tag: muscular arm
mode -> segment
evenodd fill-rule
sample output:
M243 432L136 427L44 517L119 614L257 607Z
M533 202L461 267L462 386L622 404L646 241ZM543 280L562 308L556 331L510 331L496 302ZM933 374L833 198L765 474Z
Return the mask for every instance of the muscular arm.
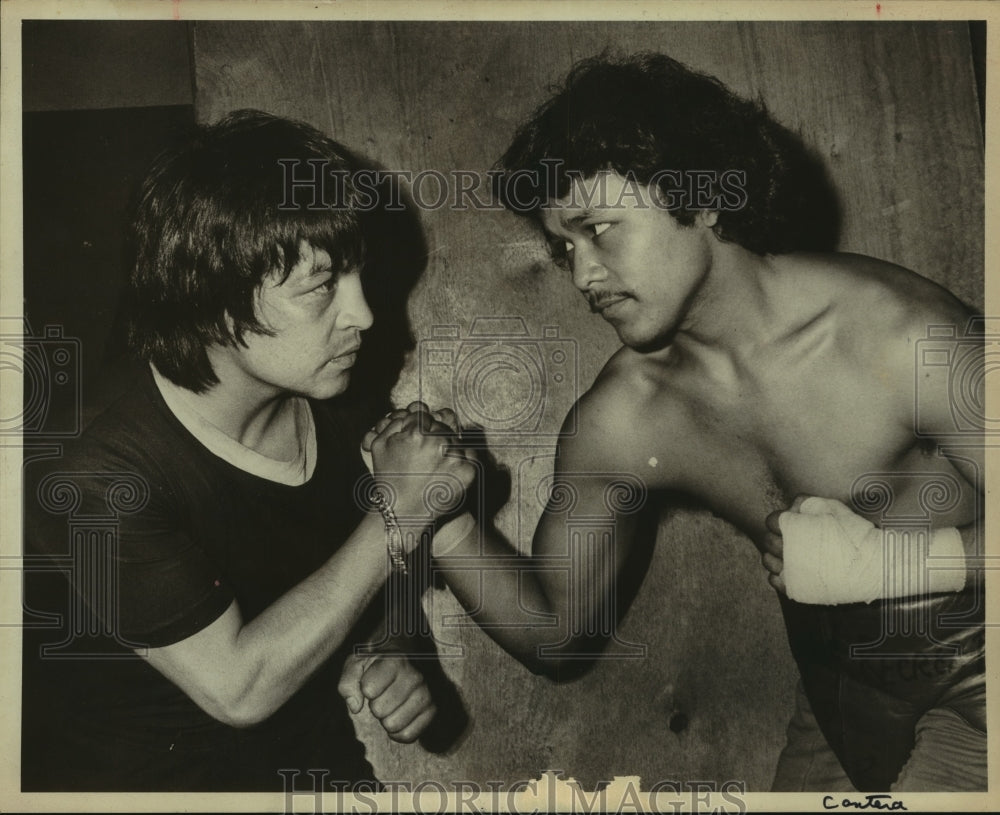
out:
M578 432L561 435L549 499L533 535L531 554L522 556L496 532L477 525L437 563L453 593L490 636L532 671L558 675L572 663L579 665L613 633L606 622L615 615L616 588L621 568L636 540L646 485L630 472L625 452L631 443L622 438L622 427L609 420L616 412L600 410L594 399L580 404ZM551 615L548 622L525 612Z
M181 688L197 704L216 719L235 727L249 726L267 718L291 697L320 664L343 643L349 631L380 587L386 575L385 533L380 517L367 516L339 551L322 567L246 625L235 600L214 623L176 644L147 650L149 663Z
M234 727L248 726L266 719L294 694L310 676L342 643L387 576L386 533L381 516L374 514L366 516L341 548L322 566L247 624L235 602L215 621L186 640L147 651L150 664L175 683L210 715ZM401 516L419 516L424 510L423 489L438 476L466 487L472 476L472 465L463 458L442 456L440 440L417 431L418 419L404 419L391 426L373 445L377 476L395 487L396 511Z

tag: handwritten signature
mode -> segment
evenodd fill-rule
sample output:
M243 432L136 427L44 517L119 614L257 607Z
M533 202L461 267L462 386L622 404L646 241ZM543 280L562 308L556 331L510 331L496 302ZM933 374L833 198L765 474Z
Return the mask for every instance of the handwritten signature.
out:
M901 801L893 799L891 795L883 794L870 794L865 796L865 800L853 800L847 797L837 801L834 796L826 795L823 799L823 808L829 810L842 808L864 810L871 809L876 810L907 811L905 804Z

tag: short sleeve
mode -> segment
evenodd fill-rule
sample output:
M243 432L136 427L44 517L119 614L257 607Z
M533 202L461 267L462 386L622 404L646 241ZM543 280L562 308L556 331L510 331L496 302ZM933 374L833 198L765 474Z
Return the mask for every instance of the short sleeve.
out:
M120 638L135 646L160 647L186 639L218 619L233 601L233 594L218 570L195 543L182 532L147 528L140 517L122 525L116 551L105 560L110 569L117 569L118 602L113 611L115 627ZM99 598L90 597L91 607Z
M217 620L233 601L233 592L210 557L182 528L183 509L153 474L140 475L137 465L85 456L65 458L32 486L33 506L26 506L27 530L31 548L49 559L68 579L76 601L70 603L68 626L74 633L108 636L128 648L161 647L185 639Z

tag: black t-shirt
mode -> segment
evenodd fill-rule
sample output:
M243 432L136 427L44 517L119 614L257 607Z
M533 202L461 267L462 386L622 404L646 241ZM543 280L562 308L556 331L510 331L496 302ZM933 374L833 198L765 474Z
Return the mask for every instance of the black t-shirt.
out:
M26 637L25 706L35 709L25 720L25 786L57 790L282 790L284 779L278 770L328 770L327 782L371 779L373 775L336 687L347 648L332 656L280 710L258 726L242 729L226 726L202 711L181 690L132 652L136 648L165 646L186 638L216 620L235 598L247 622L327 561L362 518L354 488L366 474L355 444L344 437L322 403L313 403L318 457L312 477L301 486L287 486L246 473L207 451L169 411L147 370L136 388L94 421L63 458L25 467L28 553L42 553L62 569L73 585L61 630L48 636L48 653L37 659L38 635ZM30 720L41 732L27 732Z

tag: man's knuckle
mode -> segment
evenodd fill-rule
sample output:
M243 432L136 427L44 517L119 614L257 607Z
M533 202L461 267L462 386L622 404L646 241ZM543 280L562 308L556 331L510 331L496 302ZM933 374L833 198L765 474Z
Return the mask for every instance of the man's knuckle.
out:
M381 692L382 688L382 683L370 675L366 675L361 678L359 685L362 692L367 698L371 699L378 696Z
M393 685L395 690L401 691L407 694L412 688L412 684L411 669L408 663L403 660L404 664L394 666Z
M403 744L412 744L416 739L418 734L409 728L405 728L402 730L389 733L389 737L395 742Z

